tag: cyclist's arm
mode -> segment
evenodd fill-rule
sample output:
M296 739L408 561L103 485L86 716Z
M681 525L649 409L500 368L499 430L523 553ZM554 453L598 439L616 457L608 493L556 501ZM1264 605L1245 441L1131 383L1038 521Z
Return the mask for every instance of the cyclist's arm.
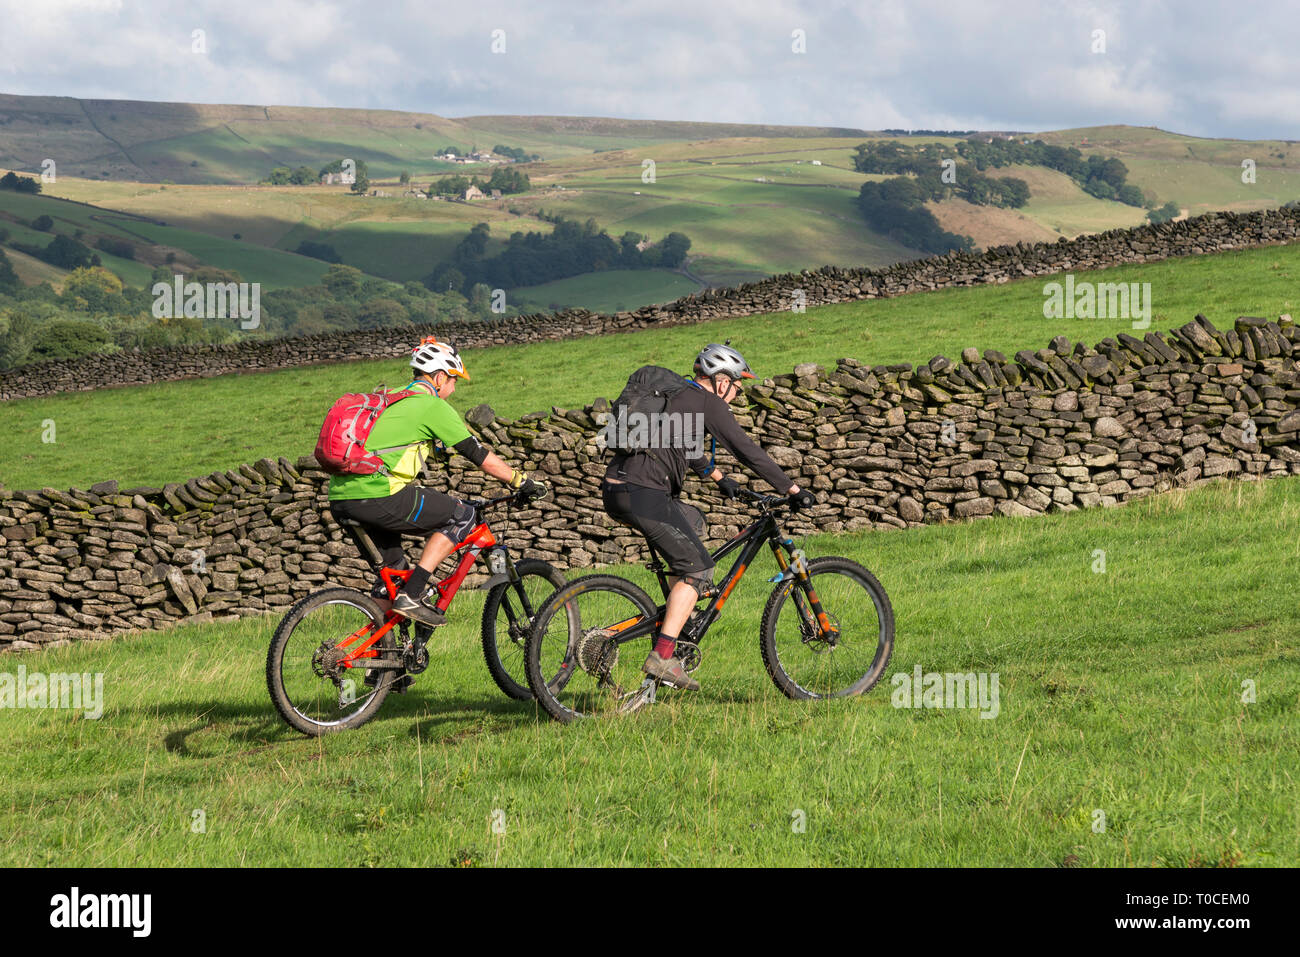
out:
M514 479L515 471L498 456L484 446L471 434L458 414L450 405L444 403L435 407L435 412L429 423L431 434L446 445L465 457L485 472L495 478L508 483Z
M727 407L716 396L714 401L705 405L706 428L744 464L776 489L780 494L787 495L798 491L798 487L757 443L745 433ZM722 473L715 471L720 479Z

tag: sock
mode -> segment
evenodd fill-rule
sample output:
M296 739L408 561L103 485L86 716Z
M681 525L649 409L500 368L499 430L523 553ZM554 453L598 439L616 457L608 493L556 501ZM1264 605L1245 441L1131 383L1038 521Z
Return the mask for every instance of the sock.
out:
M418 601L422 596L431 574L429 571L417 565L408 578L402 591L410 597Z
M665 634L661 630L656 637L653 650L662 658L666 660L672 657L675 649L676 637L671 637Z

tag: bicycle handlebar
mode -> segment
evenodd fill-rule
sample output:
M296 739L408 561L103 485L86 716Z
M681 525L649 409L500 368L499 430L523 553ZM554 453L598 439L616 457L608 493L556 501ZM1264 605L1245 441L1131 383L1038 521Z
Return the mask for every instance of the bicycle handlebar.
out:
M487 499L465 499L466 504L479 511L502 503L511 502L521 505L531 501L540 500L542 496L525 498L521 490L515 490L505 495Z
M767 510L785 505L789 507L790 501L789 496L775 495L764 495L745 488L741 488L736 491L738 495L758 504Z

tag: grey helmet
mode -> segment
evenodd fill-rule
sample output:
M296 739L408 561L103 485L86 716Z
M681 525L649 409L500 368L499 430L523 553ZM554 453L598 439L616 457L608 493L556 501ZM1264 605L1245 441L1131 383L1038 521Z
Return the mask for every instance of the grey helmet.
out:
M695 373L711 377L720 374L725 374L735 381L756 377L741 354L730 346L730 340L724 344L710 343L698 355L694 364Z

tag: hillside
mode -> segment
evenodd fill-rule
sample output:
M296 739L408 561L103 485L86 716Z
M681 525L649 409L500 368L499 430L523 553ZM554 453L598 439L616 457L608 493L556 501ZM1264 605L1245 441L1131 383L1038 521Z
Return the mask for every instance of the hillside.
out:
M863 130L553 116L472 116L457 118L401 111L165 103L0 95L0 166L35 172L44 156L60 156L57 182L46 184L47 193L168 224L143 231L179 254L217 265L239 263L291 282L317 268L282 258L305 240L332 245L346 263L395 282L424 281L478 222L492 229L487 255L498 253L511 233L551 232L550 215L593 221L616 238L629 229L655 240L675 230L693 242L684 268L642 276L599 272L508 290L508 301L531 307L635 308L695 288L723 286L824 265L881 266L918 257L917 251L867 227L855 200L867 176L853 170L854 146L882 135ZM1129 180L1162 203L1172 200L1191 215L1214 209L1246 210L1273 207L1300 196L1300 145L1278 141L1207 140L1151 129L1116 126L1027 134L1095 156L1116 156L1130 169ZM973 205L957 198L929 205L943 229L971 236L978 247L1040 241L1135 225L1146 211L1086 194L1066 176L1041 167L989 169L992 176L1015 176L1030 184L1031 200L1019 210ZM406 171L417 188L448 172L479 174L487 169L432 159L445 146L490 148L500 142L543 156L522 167L532 181L528 192L472 203L426 201L403 196L396 177ZM319 166L344 155L367 162L374 188L388 195L353 197L345 187L255 187L275 166ZM1256 159L1256 183L1241 183L1241 159ZM952 138L926 137L915 142L955 143ZM118 271L125 277L140 272L128 265Z
M62 175L115 180L191 183L255 183L276 165L321 165L349 151L363 152L373 174L392 177L408 166L426 172L454 168L431 158L443 146L491 148L488 138L510 134L513 146L554 156L624 145L632 141L711 139L726 136L863 136L858 130L560 117L469 117L458 120L432 114L384 110L178 103L0 95L0 166L37 171L44 157L57 157Z

